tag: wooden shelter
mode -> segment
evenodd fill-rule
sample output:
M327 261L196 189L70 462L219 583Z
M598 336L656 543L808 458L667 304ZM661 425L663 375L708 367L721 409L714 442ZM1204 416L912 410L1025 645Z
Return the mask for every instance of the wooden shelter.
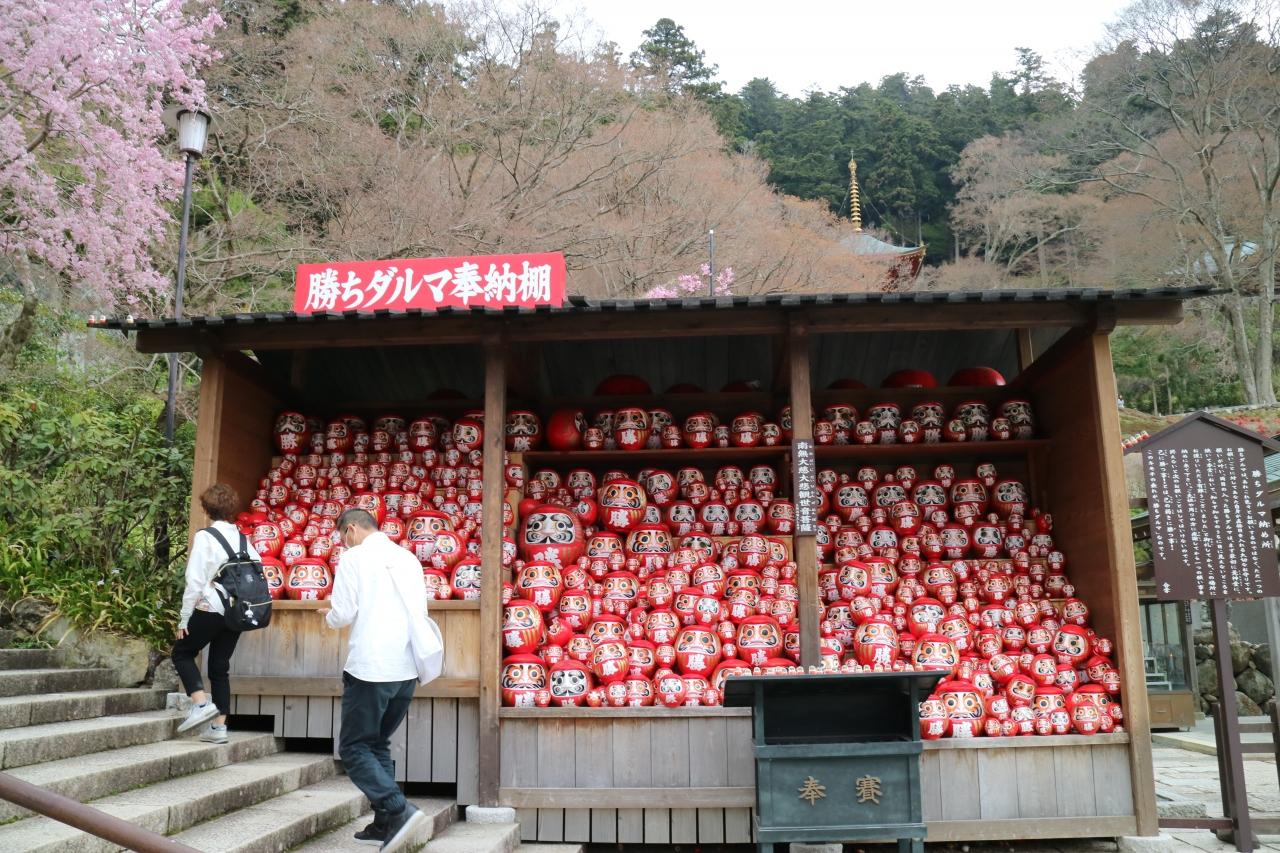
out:
M286 407L321 414L483 410L487 424L502 424L507 408L604 405L589 396L599 379L613 373L641 374L659 389L681 381L715 389L734 379L759 378L759 391L607 399L608 405L659 404L675 412L792 408L796 439L811 438L811 407L845 399L862 408L887 397L900 401L1030 398L1037 414L1037 439L969 444L817 447L817 459L849 464L991 460L1026 480L1035 504L1050 509L1079 594L1088 602L1098 632L1114 638L1126 712L1124 733L928 741L922 760L923 807L931 841L1149 835L1158 829L1136 589L1109 335L1118 324L1176 324L1193 289L802 295L661 301L603 301L575 298L560 309L359 315L258 314L97 324L134 334L141 352L195 351L204 359L193 491L222 480L251 495L271 463L270 432L275 413ZM501 541L485 536L482 599L431 604L449 647L444 677L420 691L396 742L397 773L406 781L456 784L459 802L515 806L527 840L636 843L743 843L752 841L753 772L749 708L501 708L499 698ZM270 715L279 736L327 738L337 733L343 639L323 629L309 602L285 602L269 630L244 636L232 670L236 713ZM857 375L873 386L898 367L927 368L944 380L957 368L982 364L1013 377L1007 387L823 391L836 379ZM574 465L683 464L696 452L787 464L788 447L732 451L660 450L574 454ZM816 551L810 540L798 548L803 664L817 662L818 643ZM502 430L487 429L484 440L484 529L501 526L504 491ZM425 400L440 387L460 388L466 400ZM532 467L569 461L541 451L525 455ZM192 500L192 530L205 522Z

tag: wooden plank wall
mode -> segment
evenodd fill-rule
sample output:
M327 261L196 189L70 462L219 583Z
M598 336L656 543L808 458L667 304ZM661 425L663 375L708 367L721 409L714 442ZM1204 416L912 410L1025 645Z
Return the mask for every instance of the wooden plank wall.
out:
M1140 834L1158 833L1150 743L1150 720L1138 623L1138 597L1128 515L1114 377L1107 334L1085 335L1038 374L1032 388L1038 428L1052 439L1047 475L1052 495L1054 535L1067 558L1066 568L1078 594L1090 608L1092 626L1115 644L1115 662L1121 674L1126 730L1133 736L1129 746L1131 787Z
M749 717L740 715L652 716L622 718L585 715L576 717L504 718L501 727L501 802L516 806L524 841L653 844L695 844L750 843L754 772Z
M478 703L477 699L425 697L413 699L407 718L392 737L392 757L396 764L396 781L456 784L458 801L463 804L476 804L478 793ZM274 734L278 737L334 739L334 757L338 758L338 738L341 722L341 696L240 694L233 696L233 712L237 714L274 716Z
M317 612L324 602L302 602L282 601L274 607L271 625L262 631L248 632L241 637L231 664L231 676L308 678L313 677L338 678L347 658L349 629L333 630L327 628ZM475 602L432 602L428 607L431 616L440 627L446 651L441 679L476 681L479 675L479 612Z
M281 602L268 629L243 635L232 660L233 713L274 716L274 733L281 737L333 739L335 758L341 722L341 685L339 677L347 655L347 630L328 630L315 610L323 603ZM470 804L478 802L479 693L479 611L473 602L434 602L431 609L444 637L446 656L442 677L431 684L417 689L407 718L392 738L392 750L399 781L457 784L459 803Z
M1127 735L1107 735L1098 740L1082 738L1034 738L1017 740L1017 746L1003 746L999 740L981 740L958 748L945 741L927 744L921 760L922 805L925 821L930 824L930 839L943 830L941 824L954 822L1129 817L1135 812L1128 782ZM1085 836L1086 821L1065 835ZM954 826L946 836L956 841Z
M502 719L500 801L516 807L523 840L533 842L680 844L750 843L753 837L754 765L750 744L750 717L633 715L594 717L585 712L577 716L521 716ZM926 743L921 762L922 805L931 840L943 841L1114 836L1135 832L1134 803L1128 783L1128 734Z
M200 493L215 482L226 483L236 489L245 509L256 494L259 481L268 473L272 453L271 430L280 402L263 384L255 380L244 365L232 367L222 358L208 355L203 362L200 392L200 411L193 462L193 478L188 540L195 531L207 525L208 519L197 501ZM237 352L227 357L235 360L243 358Z

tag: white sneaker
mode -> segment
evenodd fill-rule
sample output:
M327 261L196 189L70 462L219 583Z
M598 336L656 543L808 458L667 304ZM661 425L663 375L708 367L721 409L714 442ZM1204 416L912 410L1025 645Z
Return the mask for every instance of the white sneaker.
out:
M177 732L181 733L207 722L217 716L219 712L217 706L211 701L207 701L202 705L193 705L187 716L177 727Z
M199 740L207 743L218 744L228 744L228 733L227 726L218 726L212 723L199 735Z

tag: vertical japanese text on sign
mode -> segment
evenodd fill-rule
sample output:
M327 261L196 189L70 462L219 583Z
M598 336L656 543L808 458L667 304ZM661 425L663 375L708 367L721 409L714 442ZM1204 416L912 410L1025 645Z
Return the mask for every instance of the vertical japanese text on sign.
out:
M295 277L294 312L304 314L325 312L434 310L446 308L560 307L565 301L565 265L562 253L531 254L366 261L350 261L299 265Z
M813 442L809 440L795 440L792 447L793 473L795 488L794 500L795 510L795 531L797 535L815 535L818 523L818 508L820 503L817 485Z
M1280 577L1277 573L1275 535L1267 500L1262 447L1259 441L1203 420L1179 429L1178 425L1150 439L1144 451L1152 550L1157 597L1162 600L1259 597L1280 594Z

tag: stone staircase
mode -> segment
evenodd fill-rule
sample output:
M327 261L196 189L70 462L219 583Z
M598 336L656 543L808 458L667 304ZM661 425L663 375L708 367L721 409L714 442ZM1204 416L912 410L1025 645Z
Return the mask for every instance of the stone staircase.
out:
M179 714L165 708L167 694L160 690L116 686L117 675L110 669L63 669L55 651L0 648L0 770L209 853L274 853L287 850L334 851L374 849L355 842L351 835L370 820L369 807L362 794L343 776L329 753L285 752L284 742L266 733L232 732L228 745L205 744L191 734L174 738ZM513 853L519 845L517 824L455 824L458 808L452 800L411 798L430 818L408 849L424 849L430 853ZM0 799L0 852L92 853L120 850L117 846Z

